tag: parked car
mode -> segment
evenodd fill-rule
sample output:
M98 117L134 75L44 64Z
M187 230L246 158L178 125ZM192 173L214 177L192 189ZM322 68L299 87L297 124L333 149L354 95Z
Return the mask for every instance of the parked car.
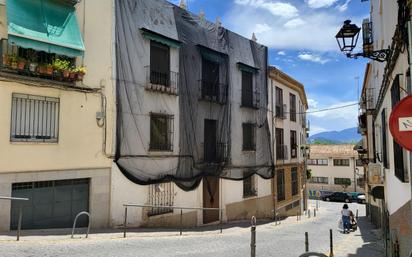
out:
M359 194L358 194L357 198L357 202L361 204L366 204L366 199L365 194L361 193Z
M323 201L327 201L344 202L348 203L352 202L352 200L351 196L346 193L342 192L334 192L334 193L327 195L323 196L322 199Z

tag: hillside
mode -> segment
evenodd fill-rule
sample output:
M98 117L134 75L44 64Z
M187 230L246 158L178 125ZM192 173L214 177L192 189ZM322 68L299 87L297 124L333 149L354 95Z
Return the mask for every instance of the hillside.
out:
M352 143L356 143L361 139L361 135L357 133L357 128L356 127L352 128L351 128L340 131L333 131L323 132L316 134L313 135L309 137L309 143L312 144L337 144Z

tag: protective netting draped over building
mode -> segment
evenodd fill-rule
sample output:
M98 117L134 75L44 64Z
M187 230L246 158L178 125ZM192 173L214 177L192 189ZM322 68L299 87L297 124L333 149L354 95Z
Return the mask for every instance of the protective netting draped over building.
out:
M126 177L137 184L150 184L173 180L184 190L195 189L204 176L213 176L238 180L256 174L264 178L271 178L274 170L271 149L271 143L267 111L268 96L267 91L267 48L196 16L163 0L116 0L116 55L117 130L116 163ZM159 93L149 96L145 88L147 77L145 70L150 59L150 40L165 44L177 49L179 62L178 97ZM148 150L150 114L159 110L174 116L172 121L177 139L173 148L178 152L162 153L153 153ZM246 153L242 152L242 123L253 123L254 149ZM247 71L253 79L253 92L249 92L251 97L250 106L244 106L242 95L242 71ZM173 101L173 97L177 100L174 106Z

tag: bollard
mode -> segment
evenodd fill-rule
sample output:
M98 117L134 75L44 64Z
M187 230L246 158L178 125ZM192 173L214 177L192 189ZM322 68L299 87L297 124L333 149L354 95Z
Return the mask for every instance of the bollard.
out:
M296 215L297 219L298 222L299 220L299 210Z
M256 257L256 219L254 215L251 219L251 245L250 243L251 249L251 257Z
M319 208L319 202L320 201L316 200L316 210L320 209Z
M308 214L308 218L311 218L311 213L309 208L307 212Z
M332 229L330 229L330 252L329 257L333 257L334 256L333 249L333 236Z
M182 210L181 208L180 217L180 235L182 235L182 229L183 223L182 214Z
M316 217L316 208L314 208L313 212L313 216Z
M17 237L17 241L21 240L20 239L21 230L22 216L22 204L20 204L19 207L19 215L18 224Z
M124 233L123 237L126 238L127 223L127 205L125 208L124 223Z
M223 209L221 209L220 212L220 218L221 216L220 221L220 232L222 235L223 227Z
M309 252L309 245L308 236L308 232L305 232L305 252Z
M356 219L358 219L358 208L356 211Z

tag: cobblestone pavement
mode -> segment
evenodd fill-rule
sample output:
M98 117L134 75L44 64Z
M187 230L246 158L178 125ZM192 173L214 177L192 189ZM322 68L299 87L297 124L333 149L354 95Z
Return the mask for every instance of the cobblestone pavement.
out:
M207 231L185 230L183 236L179 236L176 231L165 231L146 230L130 231L126 239L122 238L122 232L116 231L94 233L87 239L77 237L72 240L65 230L61 233L55 231L55 235L43 235L51 232L30 232L24 231L20 242L15 242L13 237L9 235L0 235L0 257L56 257L130 257L142 256L159 257L180 256L213 257L230 256L243 257L250 256L250 229L248 223L237 223L226 227L221 235L217 229L211 228L202 228ZM314 202L311 201L312 218L302 217L302 221L297 221L295 216L284 220L281 224L276 226L274 222L266 222L257 226L257 257L296 257L304 252L304 233L309 232L310 251L315 251L329 255L329 229L333 229L334 243L335 247L334 252L336 257L379 257L383 256L381 246L377 241L373 229L364 216L365 205L351 204L350 208L354 210L359 209L359 230L348 235L337 232L337 223L342 204L321 202L317 217L313 217Z

